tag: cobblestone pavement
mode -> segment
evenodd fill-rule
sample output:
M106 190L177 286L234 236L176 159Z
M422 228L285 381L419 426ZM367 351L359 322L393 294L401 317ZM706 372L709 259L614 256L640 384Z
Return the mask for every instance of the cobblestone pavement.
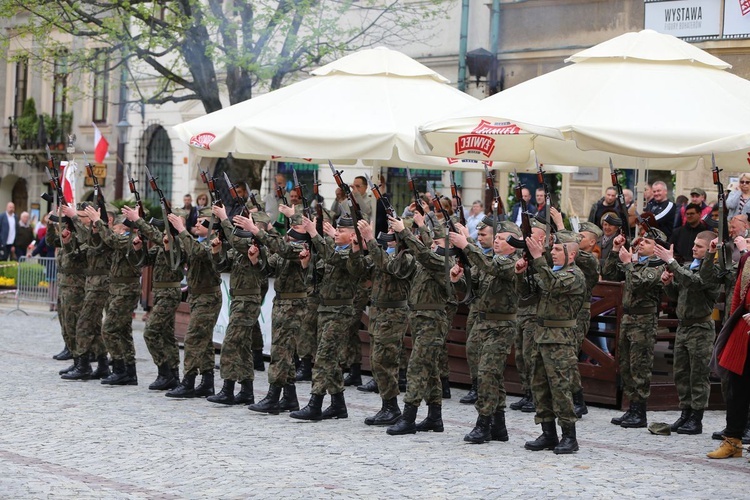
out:
M146 389L157 374L142 340L142 322L134 323L140 386L106 387L96 382L67 382L56 374L66 363L50 359L62 346L58 323L46 312L5 314L11 306L0 306L0 364L2 371L0 418L0 498L329 498L333 497L480 498L512 497L593 498L746 498L750 467L746 458L713 461L704 457L718 442L710 440L710 432L724 427L724 412L706 412L704 434L696 436L653 436L644 429L624 430L608 423L619 411L592 407L578 427L581 452L560 458L549 452L524 451L522 443L540 433L529 414L507 411L510 442L473 445L461 441L477 418L473 407L457 403L466 390L453 389L453 399L444 401L445 432L396 437L386 436L384 429L365 426L362 419L378 410L380 401L376 395L346 390L349 419L314 423L294 421L286 415L267 416L247 411L244 407L221 407L200 399L177 401ZM678 412L649 412L649 421L673 422ZM256 372L256 400L267 391L266 372ZM306 405L309 382L299 385L301 403Z

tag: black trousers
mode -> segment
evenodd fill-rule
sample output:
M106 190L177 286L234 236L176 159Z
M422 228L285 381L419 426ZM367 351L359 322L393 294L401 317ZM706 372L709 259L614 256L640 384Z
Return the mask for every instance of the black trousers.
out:
M738 375L730 371L728 377L726 429L725 436L738 439L742 438L747 424L750 401L750 351L747 356L742 375Z

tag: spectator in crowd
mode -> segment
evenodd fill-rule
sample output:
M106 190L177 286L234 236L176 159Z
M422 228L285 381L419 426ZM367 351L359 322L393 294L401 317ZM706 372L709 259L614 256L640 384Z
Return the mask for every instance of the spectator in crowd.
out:
M186 212L186 230L192 234L192 228L196 225L198 216L198 208L192 205L192 198L191 194L186 194L183 198L183 205L182 209Z
M684 218L684 210L685 206L689 203L689 199L684 195L680 195L675 198L676 213L675 222L675 228L682 225L682 221Z
M599 244L600 252L600 266L603 266L612 248L614 238L620 233L622 222L615 212L605 212L600 221L603 233Z
M732 262L739 262L741 255L740 251L735 244L734 241L737 237L748 238L750 235L750 224L747 215L736 215L729 220L729 226L728 230L731 241L725 244L730 247L732 251Z
M209 198L207 194L206 193L202 193L197 196L196 201L196 208L200 213L200 210L209 206Z
M472 204L470 208L465 214L466 221L470 236L476 241L478 237L477 225L484 217L484 203L480 200L475 200Z
M521 191L523 200L526 202L526 209L528 213L532 216L536 214L536 204L530 203L531 199L531 195L529 189L524 187ZM519 199L512 207L511 210L510 220L520 227L521 225L521 218L522 214L521 207L521 203Z
M349 214L349 209L348 205L347 198L342 189L337 187L335 191L335 198L330 209L336 221L339 217L344 214Z
M13 246L15 240L17 220L15 213L15 206L13 202L8 202L5 214L0 217L0 260L9 260L11 257Z
M676 227L669 240L670 244L674 245L674 257L680 265L687 261L693 261L693 247L695 239L698 234L707 230L707 226L703 223L701 215L701 206L694 203L690 203L685 207L684 216L687 224Z
M644 206L648 204L652 199L653 198L652 185L648 183L646 183L644 190Z
M659 229L669 238L673 232L675 215L677 211L675 204L668 199L668 192L666 184L661 181L656 181L651 185L652 198L646 206L645 211L653 213Z
M690 199L689 203L697 205L700 207L700 219L707 215L710 215L712 208L711 206L706 204L706 192L701 188L697 187L690 190ZM681 197L677 197L676 204L680 207L675 218L675 228L686 224L685 215L686 208L688 204L687 201L681 203L680 200Z
M15 259L17 260L21 257L25 257L30 253L29 248L34 240L34 235L33 228L30 224L30 216L28 212L24 211L20 215L17 223L15 239L13 245L15 249Z
M750 214L750 191L750 173L744 173L740 175L738 185L727 195L726 205L728 212L728 218L732 218L737 215L744 214Z
M608 187L605 192L604 196L595 203L592 206L589 214L588 221L593 223L600 227L601 227L601 217L606 212L616 210L617 191L615 187Z
M631 231L630 237L634 236L634 230L637 216L636 215L636 211L637 209L635 201L633 190L627 189L623 189L623 193L628 211L628 220Z
M537 188L535 193L536 209L536 213L537 217L541 220L546 220L547 210L545 192L543 187Z

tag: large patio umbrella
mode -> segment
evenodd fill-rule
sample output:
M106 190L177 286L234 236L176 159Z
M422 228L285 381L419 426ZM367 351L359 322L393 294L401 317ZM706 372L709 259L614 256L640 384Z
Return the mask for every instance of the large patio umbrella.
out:
M574 64L527 81L437 120L420 125L416 148L420 153L454 157L499 160L529 165L531 150L543 163L592 167L606 167L611 156L617 168L640 168L678 170L691 169L703 161L710 167L710 154L715 152L719 164L726 169L746 169L750 138L750 82L728 72L729 64L675 37L646 30L619 36L576 54L566 60Z

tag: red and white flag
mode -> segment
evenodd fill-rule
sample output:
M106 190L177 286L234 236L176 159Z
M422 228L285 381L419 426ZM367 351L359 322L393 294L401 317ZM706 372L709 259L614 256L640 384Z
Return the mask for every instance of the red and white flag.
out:
M76 206L75 193L76 192L75 185L75 175L77 168L75 162L61 161L60 164L60 182L63 192L65 198L72 206Z
M100 164L103 163L105 158L109 157L109 144L108 142L101 133L95 123L92 123L95 132L94 139L94 158L95 162Z

